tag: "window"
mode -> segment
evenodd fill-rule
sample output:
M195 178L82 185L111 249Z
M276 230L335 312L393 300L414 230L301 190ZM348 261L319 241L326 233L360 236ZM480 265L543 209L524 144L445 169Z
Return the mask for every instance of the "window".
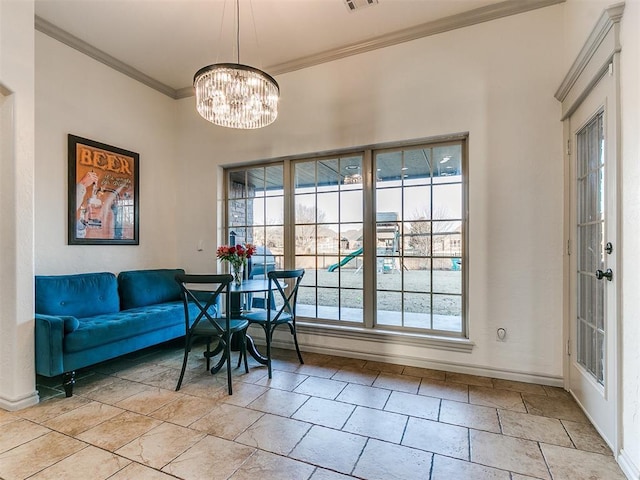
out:
M363 324L363 206L362 155L349 155L315 160L292 161L294 183L293 200L295 207L294 218L295 240L295 268L305 268L306 272L299 291L298 304L298 314L307 317Z
M249 242L253 243L259 247L252 261L250 271L246 273L251 277L266 276L267 270L284 268L284 209L283 166L279 164L251 168L228 172L226 221L229 243L234 244Z
M445 142L431 142L374 149L353 150L330 156L298 158L257 166L228 169L226 223L230 241L246 241L259 245L258 256L253 260L249 275L256 276L274 268L306 268L306 273L298 296L298 315L309 322L443 335L466 336L465 309L466 182L465 177L466 138Z
M376 223L377 306L376 311L377 324L415 329L454 332L461 333L463 320L462 231L463 221L462 144L456 144L441 146L429 146L374 152L375 171Z

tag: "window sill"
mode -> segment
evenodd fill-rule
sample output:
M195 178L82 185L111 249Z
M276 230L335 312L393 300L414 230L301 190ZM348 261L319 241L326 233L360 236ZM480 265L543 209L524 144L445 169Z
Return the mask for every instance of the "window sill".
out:
M409 332L405 332L377 329L369 329L351 326L321 324L297 320L296 325L297 333L365 341L371 341L379 343L405 345L431 348L461 353L471 353L475 345L471 340L465 338L449 337Z

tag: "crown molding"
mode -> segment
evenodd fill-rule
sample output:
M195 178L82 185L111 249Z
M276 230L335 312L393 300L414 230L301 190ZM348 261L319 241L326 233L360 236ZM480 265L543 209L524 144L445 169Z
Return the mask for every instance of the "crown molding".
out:
M272 66L267 69L271 75L277 75L294 71L383 48L418 39L498 19L565 2L567 0L507 0L500 3L489 5L391 33L377 37L367 41L358 43Z
M569 116L577 107L581 101L607 70L608 66L615 54L621 51L619 26L624 12L625 3L619 3L604 10L586 41L560 85L555 94L555 98L563 104L563 120Z
M507 0L502 2L482 7L381 36L362 42L270 66L265 69L273 76L291 72L406 42L522 13L537 9L563 3L567 0ZM35 15L35 28L39 31L144 84L174 99L188 98L194 95L192 86L175 89L149 76L39 17Z
M189 87L184 87L177 90L176 91L175 99L181 99L190 97L195 95L193 86L187 86Z
M176 90L165 84L151 77L97 48L36 15L35 18L35 29L40 32L94 59L103 64L168 96L173 99L177 98Z

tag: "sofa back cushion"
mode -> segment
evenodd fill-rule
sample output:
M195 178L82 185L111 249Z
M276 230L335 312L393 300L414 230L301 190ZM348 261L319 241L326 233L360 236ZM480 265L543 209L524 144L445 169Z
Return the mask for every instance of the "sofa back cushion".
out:
M120 299L120 305L122 310L181 300L179 286L175 280L175 275L179 273L183 274L186 272L182 269L157 269L153 270L146 270L124 271L119 273L118 280Z
M112 273L104 272L80 274L47 276L35 276L35 307L36 313L48 315L62 315L82 318L118 312L120 307L116 276Z

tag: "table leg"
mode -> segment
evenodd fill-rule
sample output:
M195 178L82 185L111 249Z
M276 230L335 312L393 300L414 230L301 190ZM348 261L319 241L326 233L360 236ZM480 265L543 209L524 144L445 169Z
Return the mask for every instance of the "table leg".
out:
M241 318L242 314L242 294L238 293L231 293L230 299L231 309L231 318ZM259 364L267 365L267 358L260 354L251 336L246 333L247 351ZM231 349L234 351L240 351L240 345L239 340L234 334L231 343Z
M247 350L252 357L259 363L263 365L267 365L267 358L261 355L256 346L251 336L247 334L246 336L247 346Z
M243 309L242 300L242 294L234 292L230 294L230 310L231 318L237 318L241 317Z
M227 359L226 358L226 354L223 352L219 361L210 369L211 373L212 374L216 374L224 365Z
M207 358L207 362L219 354L223 353L218 361L214 366L210 368L210 373L215 374L223 367L226 360L224 349L224 341L220 338L217 343L213 349L208 352L207 351L203 352L203 357Z
M253 339L250 335L246 334L247 352L259 363L263 365L267 365L267 358L261 355L257 348ZM241 349L240 338L234 334L231 341L231 351L240 351Z

